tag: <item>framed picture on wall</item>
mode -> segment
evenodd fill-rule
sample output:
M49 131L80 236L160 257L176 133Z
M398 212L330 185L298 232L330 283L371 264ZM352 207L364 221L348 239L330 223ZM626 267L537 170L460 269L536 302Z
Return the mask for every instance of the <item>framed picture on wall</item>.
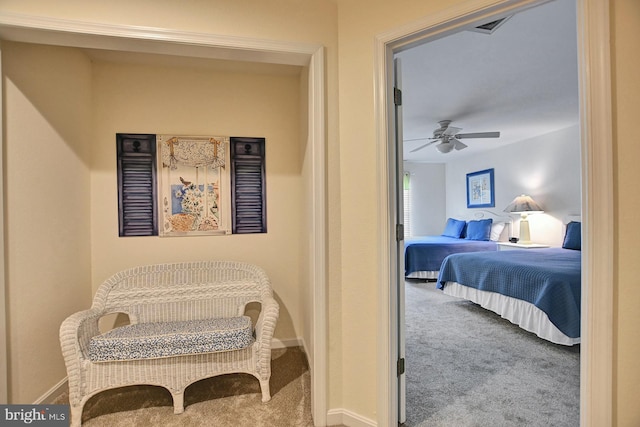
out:
M137 236L189 236L267 233L265 149L266 138L261 137L191 136L123 133L116 133L118 192L118 220L120 237Z
M158 182L159 236L175 236L231 234L231 203L229 197L230 179L229 154L229 138L221 136L197 136L157 135L159 172Z
M467 200L467 208L480 208L495 207L494 176L494 170L493 168L466 174Z

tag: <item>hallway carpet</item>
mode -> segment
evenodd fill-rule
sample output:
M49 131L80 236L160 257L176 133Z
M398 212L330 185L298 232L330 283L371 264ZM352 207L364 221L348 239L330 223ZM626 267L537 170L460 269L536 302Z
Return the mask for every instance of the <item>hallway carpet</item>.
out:
M83 427L202 427L225 426L249 427L312 426L310 395L310 376L306 357L300 346L272 350L271 402L262 403L258 379L248 374L225 375L202 380L188 387L185 393L185 412L177 415L173 413L171 393L161 387L147 386L131 386L106 391L92 397L85 405L83 413ZM68 404L68 395L64 394L54 404Z

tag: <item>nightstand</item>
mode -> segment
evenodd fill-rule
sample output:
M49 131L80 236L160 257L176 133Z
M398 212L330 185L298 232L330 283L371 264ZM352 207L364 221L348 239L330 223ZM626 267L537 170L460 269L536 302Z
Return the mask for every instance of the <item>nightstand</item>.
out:
M530 244L515 243L507 242L497 242L499 252L500 251L510 250L525 249L532 249L549 248L550 246L548 245L532 243Z

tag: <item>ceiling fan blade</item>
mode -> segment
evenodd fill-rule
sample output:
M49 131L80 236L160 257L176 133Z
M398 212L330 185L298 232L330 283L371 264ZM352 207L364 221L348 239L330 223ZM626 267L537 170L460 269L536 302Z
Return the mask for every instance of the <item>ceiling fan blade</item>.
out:
M457 134L456 133L455 138L459 139L470 138L495 138L500 137L500 132L481 132L479 133L471 133Z
M437 141L431 141L418 147L410 151L412 153L420 150L432 144Z
M442 135L448 135L450 136L455 135L463 129L461 128L450 126L448 126L442 133Z
M429 137L419 137L421 138L404 139L403 142L410 142L422 140L430 140L435 138Z
M454 145L454 149L457 150L461 150L468 147L467 145L460 141L456 139L453 139Z

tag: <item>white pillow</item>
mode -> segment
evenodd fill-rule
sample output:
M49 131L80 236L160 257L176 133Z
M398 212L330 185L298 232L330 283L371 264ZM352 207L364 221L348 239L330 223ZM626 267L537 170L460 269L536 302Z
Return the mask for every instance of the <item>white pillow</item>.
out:
M498 222L496 223L492 223L490 236L490 240L493 241L499 241L500 237L505 226L505 222Z

